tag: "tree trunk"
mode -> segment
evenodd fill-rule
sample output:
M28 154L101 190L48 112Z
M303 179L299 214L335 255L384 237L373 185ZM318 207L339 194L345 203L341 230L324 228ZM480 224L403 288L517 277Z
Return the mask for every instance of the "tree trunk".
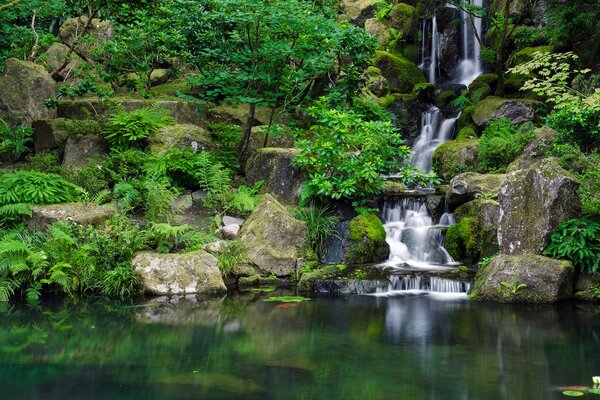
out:
M242 139L238 145L238 162L242 171L244 168L243 164L247 157L247 151L252 129L256 108L256 103L253 102L249 104L249 110L247 116L246 125L245 125Z

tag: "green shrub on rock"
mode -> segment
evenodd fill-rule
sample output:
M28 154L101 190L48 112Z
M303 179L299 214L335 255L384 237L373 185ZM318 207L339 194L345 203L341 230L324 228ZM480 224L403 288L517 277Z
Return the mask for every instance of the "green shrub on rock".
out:
M523 150L528 142L533 136L532 132L523 132L516 126L506 119L490 121L483 133L480 140L480 150L479 161L481 170L485 172L504 172L506 168Z

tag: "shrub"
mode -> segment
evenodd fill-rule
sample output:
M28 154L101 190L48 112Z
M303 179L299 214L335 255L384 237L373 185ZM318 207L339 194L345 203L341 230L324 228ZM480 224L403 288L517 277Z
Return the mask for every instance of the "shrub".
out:
M523 132L516 126L511 124L510 120L505 119L491 121L485 129L480 140L480 149L479 160L481 172L504 172L506 168L516 157L520 155L528 141L533 135L532 131L527 132Z
M600 224L590 219L571 219L559 225L551 237L550 243L546 250L546 254L554 258L566 259L572 262L574 266L583 272L594 272L600 270Z
M33 130L31 128L23 126L12 128L4 120L0 118L0 155L4 154L8 155L9 161L14 161L18 159L29 151L27 144L33 140L32 137Z
M82 188L68 181L57 175L31 171L18 171L11 173L5 173L0 176L0 205L23 203L34 204L50 204L77 201L84 192Z
M336 225L339 221L339 218L328 214L328 208L316 206L313 202L309 207L297 209L295 213L296 218L303 221L307 224L309 244L314 252L320 257L323 253L325 241L331 236L336 234Z
M114 115L110 118L106 127L103 131L104 135L114 149L126 149L132 147L140 147L144 145L150 135L156 132L163 127L174 123L174 119L170 115L170 110L157 108L143 108L129 112L120 112Z
M580 180L579 194L582 205L583 211L591 216L600 217L600 164L595 163L591 165L583 174Z
M235 267L243 264L247 263L248 258L245 249L241 243L237 241L230 241L217 256L217 261L218 267L222 274L227 277L231 275Z

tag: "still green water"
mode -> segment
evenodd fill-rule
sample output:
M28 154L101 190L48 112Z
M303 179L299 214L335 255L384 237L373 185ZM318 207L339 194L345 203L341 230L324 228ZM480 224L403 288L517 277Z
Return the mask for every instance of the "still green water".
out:
M74 303L46 304L36 309L20 306L9 307L2 311L0 349L0 399L148 399L465 399L543 399L564 398L556 387L572 385L591 385L591 376L600 375L600 308L589 305L567 303L556 306L514 306L479 303L448 296L405 296L389 298L366 296L315 298L309 302L285 305L260 301L267 295L251 293L214 299L157 299L132 305L89 301Z

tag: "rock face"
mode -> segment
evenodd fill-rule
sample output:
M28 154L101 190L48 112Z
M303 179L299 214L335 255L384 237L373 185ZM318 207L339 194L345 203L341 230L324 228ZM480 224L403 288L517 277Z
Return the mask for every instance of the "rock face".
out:
M64 151L63 161L62 165L66 168L73 169L83 167L88 165L88 159L93 158L99 158L109 153L109 144L103 137L95 135L86 135L79 137L69 137L67 140Z
M386 237L386 233L382 223L378 216L374 214L368 214L364 215L360 215L351 220L349 224L349 234L348 239L343 246L343 252L346 256L346 262L350 264L358 264L380 262L387 259L390 251L389 244L385 241Z
M396 56L384 51L377 51L376 54L375 66L380 69L382 75L389 83L391 92L402 93L411 93L415 84L427 82L421 70L415 64L400 56Z
M558 165L554 159L547 159L528 168L509 173L502 185L499 192L500 214L498 235L501 252L505 254L520 254L524 253L541 254L548 244L550 236L559 224L580 214L581 206L577 193L578 181Z
M36 153L44 151L52 152L62 157L67 140L69 135L69 131L66 120L62 118L56 118L58 119L46 120L38 120L32 123L34 147Z
M453 258L467 264L474 264L482 258L491 256L498 253L499 249L497 235L497 225L499 217L499 203L493 200L477 199L460 206L453 212L457 223L449 227L445 239L445 247Z
M253 126L250 136L247 149L240 160L244 173L246 170L249 159L256 155L259 150L263 148L281 148L285 149L294 147L294 140L292 136L288 135L285 131L285 127L279 125L275 126L276 130L281 130L284 132L280 134L270 134L267 125Z
M55 111L47 108L44 104L44 99L53 98L56 94L55 90L56 84L45 69L41 66L28 61L22 61L12 58L6 60L4 77L0 77L0 117L12 125L23 123L30 125L33 121L41 119L50 119L54 117Z
M480 148L479 140L477 138L469 139L460 138L443 144L437 147L433 154L432 161L433 169L439 177L448 182L451 178L459 173L475 169L478 163Z
M482 174L471 172L467 172L454 177L451 181L446 196L446 202L452 209L477 198L480 195L493 198L497 197L501 186L506 176L503 174Z
M518 255L509 255L501 254L493 259L489 265L479 270L476 276L470 296L482 300L517 303L551 303L570 298L573 293L573 282L574 268L569 261L556 260L541 256L528 254ZM517 289L520 284L527 285Z
M491 96L477 103L473 111L472 116L473 122L480 127L484 127L489 121L497 119L510 119L513 124L518 124L523 122L536 120L537 110L545 108L545 104L538 101L523 99L504 99Z
M180 254L162 254L150 252L142 252L137 254L132 261L135 271L140 274L145 293L160 295L190 294L195 293L208 294L226 292L226 287L218 267L216 258L207 252L201 250L193 252Z
M94 48L111 39L113 34L113 23L107 20L93 19L92 20L87 31L86 38L91 36L92 40L80 40L77 46L78 51L90 58L90 54ZM65 21L60 28L59 35L63 42L70 45L77 40L88 21L88 19L85 15L80 17L70 18Z
M98 226L107 220L114 214L115 210L107 206L98 206L94 204L86 203L62 203L64 204L42 205L32 206L32 216L24 221L28 228L38 230L44 230L54 223L60 221L69 221L77 224Z
M548 150L552 148L552 141L558 134L558 132L546 126L544 126L535 130L535 136L527 145L520 156L512 163L510 165L508 169L509 172L518 170L528 168L545 157Z
M211 108L206 112L206 117L209 122L214 123L224 123L242 126L246 124L249 107L247 104L239 104L241 105L227 106L219 106ZM271 108L257 107L255 112L254 119L252 123L253 126L268 125L271 119ZM286 124L289 120L289 116L284 112L274 114L272 122L278 124Z
M190 124L175 124L177 125L167 126L162 128L157 132L149 136L149 147L151 152L156 155L163 155L167 153L169 149L174 148L191 150L195 152L217 148L216 145L205 129L196 125Z
M344 11L345 15L349 18L352 23L358 26L363 27L366 20L373 17L375 14L377 3L379 3L379 0L343 0L342 4L344 7Z
M45 62L47 68L50 72L62 65L65 59L69 58L69 62L67 65L57 76L62 80L74 77L77 66L81 64L83 61L77 54L73 53L69 56L69 47L61 43L53 43L41 56Z
M265 194L255 210L244 224L241 230L239 239L246 250L249 261L267 275L272 273L278 276L284 276L295 272L297 261L307 249L308 243L308 231L305 223L292 217L282 205L269 194Z
M297 149L270 148L264 148L257 151L257 153L248 161L246 169L246 178L251 185L260 180L264 181L262 189L267 192L272 194L280 201L290 204L296 204L299 198L301 187L308 178L305 172L291 166L292 159L300 153Z

